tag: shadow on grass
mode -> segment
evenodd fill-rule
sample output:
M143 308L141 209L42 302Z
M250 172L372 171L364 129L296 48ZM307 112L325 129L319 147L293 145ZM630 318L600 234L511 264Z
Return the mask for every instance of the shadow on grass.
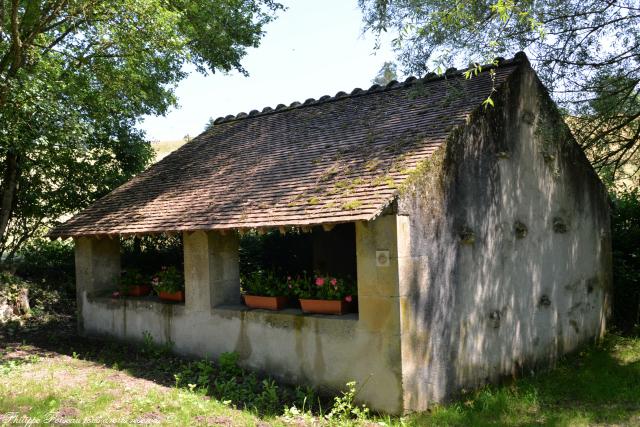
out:
M69 317L61 317L42 322L35 319L21 326L0 327L0 367L29 363L39 358L50 357L60 354L97 363L106 367L123 371L135 377L152 381L163 386L176 386L187 389L198 390L223 402L228 402L239 409L246 409L258 415L280 415L285 407L295 406L319 413L322 407L331 407L329 397L319 397L312 389L276 383L272 378L262 376L238 366L236 354L224 354L217 362L184 358L171 353L170 348L156 344L149 339L138 345L108 339L84 337L77 334L74 319Z

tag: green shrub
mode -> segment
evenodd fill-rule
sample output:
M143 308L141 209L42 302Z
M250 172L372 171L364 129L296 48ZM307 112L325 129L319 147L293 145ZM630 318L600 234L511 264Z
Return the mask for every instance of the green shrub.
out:
M65 285L72 290L75 276L75 263L73 242L69 241L54 241L44 238L37 238L31 240L25 244L18 254L16 262L16 274L28 280L36 282L42 282L42 280L55 283L57 285Z
M640 191L636 189L612 195L614 206L612 214L612 240L614 285L613 296L613 320L615 325L624 331L629 332L640 322Z
M7 300L10 305L15 306L19 297L21 289L27 289L30 308L30 313L26 313L45 321L51 317L59 314L66 315L70 314L75 309L74 296L72 292L57 287L51 282L42 281L36 282L25 280L16 275L6 272L0 272L0 297Z
M333 407L326 418L345 422L344 421L355 419L364 421L369 417L370 409L365 405L358 406L355 401L358 391L356 387L356 381L346 383L347 390L342 392L342 395L334 397Z
M49 316L68 315L75 311L75 260L73 243L69 241L54 241L44 238L34 238L28 242L21 248L15 261L15 279L22 278L21 286L27 288L29 292L29 301L32 313L38 319L47 320ZM4 283L10 280L5 275Z
M254 410L261 414L278 415L282 412L283 408L293 406L310 410L319 408L318 397L311 388L296 387L280 385L272 378L259 378L256 373L240 367L238 363L239 357L237 353L222 353L216 363L205 359L186 363L182 365L178 373L174 375L176 386L203 391L221 401L242 408Z

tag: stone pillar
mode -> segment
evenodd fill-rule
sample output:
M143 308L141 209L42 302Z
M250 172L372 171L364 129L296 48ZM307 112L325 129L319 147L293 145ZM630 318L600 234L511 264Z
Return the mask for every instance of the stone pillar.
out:
M403 408L402 360L401 347L398 248L398 215L384 215L370 222L356 222L356 238L358 298L359 320L357 325L371 335L370 346L372 350L380 353L384 360L385 372L373 372L366 386L372 389L361 397L371 400L386 401L389 407L398 412Z
M359 318L364 327L376 332L383 331L394 334L400 334L399 317L399 281L397 231L397 216L393 215L382 216L371 222L357 222L356 227L356 243L358 286Z
M118 283L121 268L120 261L120 244L119 239L99 239L87 237L75 238L75 257L78 322L78 331L82 334L84 330L82 311L83 302L86 295L115 289Z
M218 305L232 304L240 304L239 263L238 249L240 241L234 232L223 235L217 232L210 232L198 231L193 233L184 233L185 300L186 309L190 311L207 311Z

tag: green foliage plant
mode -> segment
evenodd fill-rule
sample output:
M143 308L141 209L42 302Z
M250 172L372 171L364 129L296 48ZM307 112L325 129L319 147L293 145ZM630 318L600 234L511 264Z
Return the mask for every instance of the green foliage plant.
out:
M257 270L241 277L241 289L247 294L257 296L288 296L290 293L285 281L278 277L278 276L274 271L268 270Z
M174 266L168 266L170 267L163 266L159 272L152 278L152 285L157 292L175 293L184 290L184 279L182 273Z
M43 280L62 282L75 279L75 263L73 242L69 241L50 240L45 238L30 238L21 248L15 261L16 269L16 273L25 278L32 280Z
M149 282L142 273L139 269L134 268L130 268L122 271L119 279L118 288L119 291L125 293L131 290L134 286L146 284Z
M301 274L282 276L271 270L258 270L242 277L241 282L242 290L249 295L268 296L284 296L308 299L341 300L352 302L357 293L355 281L349 277L341 278L325 274L316 274L309 276L304 270Z
M334 397L334 401L331 410L327 415L326 418L330 420L334 420L344 422L354 419L361 421L365 421L369 418L370 410L367 406L363 404L359 406L354 402L358 392L355 381L351 381L346 384L347 390L342 392L342 394Z
M289 283L291 284L293 293L298 297L304 299L341 300L352 302L357 293L356 284L351 278L339 278L329 275L317 274L310 280L305 277L289 278Z
M173 349L174 343L170 340L165 343L159 343L155 341L153 337L149 331L143 331L143 338L141 347L141 351L146 357L153 358L161 358L169 355Z

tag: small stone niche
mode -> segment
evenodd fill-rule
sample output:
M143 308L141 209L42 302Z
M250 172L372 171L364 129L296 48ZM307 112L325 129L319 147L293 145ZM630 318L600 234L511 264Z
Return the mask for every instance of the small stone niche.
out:
M559 217L554 217L553 220L553 231L556 233L561 233L559 234L567 233L569 229L567 223L563 218Z
M465 226L460 229L459 236L460 240L463 244L472 245L475 243L475 234L472 229L466 226Z
M510 157L510 152L506 150L502 150L504 151L498 151L496 154L497 158L502 160L509 159Z
M522 121L529 125L533 125L535 123L536 117L534 113L530 111L526 110L522 113L521 117Z
M497 329L500 327L501 315L501 314L500 310L494 310L489 313L489 322L492 328Z
M514 224L514 231L516 238L521 239L522 239L526 237L528 233L528 229L526 225L520 221L516 220Z
M551 301L548 295L542 295L539 300L537 304L541 307L547 307L551 305Z

